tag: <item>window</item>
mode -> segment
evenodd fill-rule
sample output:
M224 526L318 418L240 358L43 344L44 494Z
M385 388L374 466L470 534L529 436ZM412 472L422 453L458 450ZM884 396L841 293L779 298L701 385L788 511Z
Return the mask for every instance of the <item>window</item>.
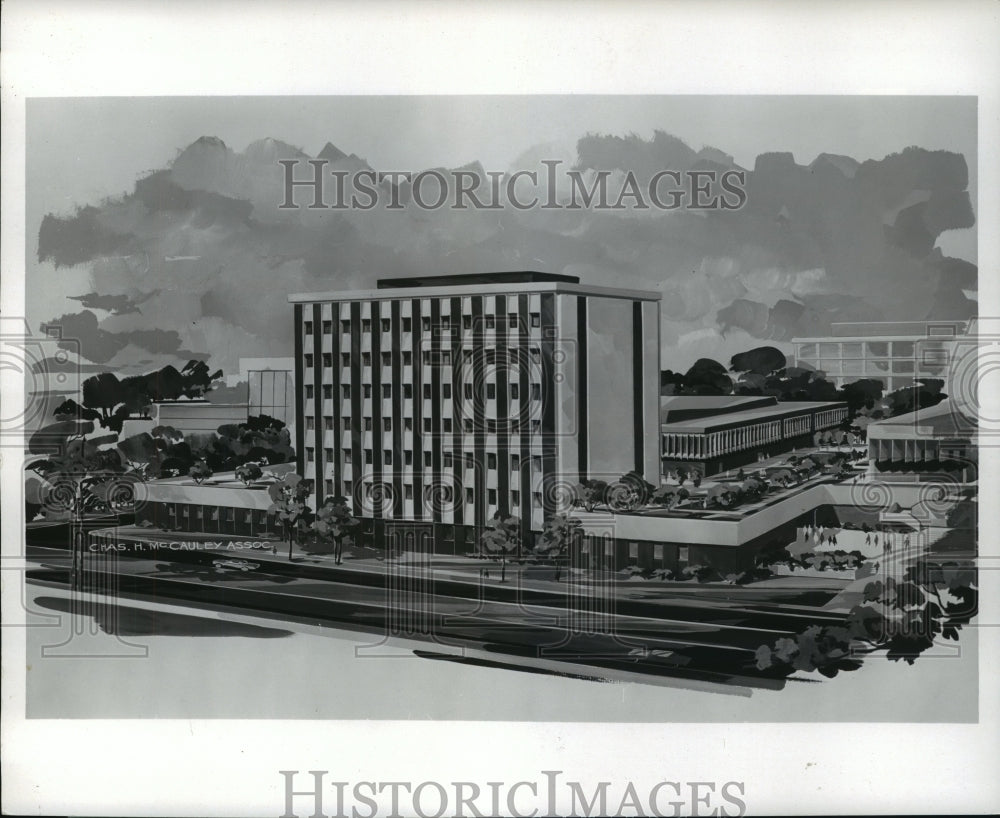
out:
M341 386L342 396L343 399L351 399L351 384L346 384Z
M219 507L216 506L211 509L210 517L211 521L217 522L219 519Z
M391 328L391 322L389 318L381 318L381 328L383 332L390 332Z
M453 429L452 420L449 418L444 418L443 421L443 431L446 433L450 433Z
M432 431L432 419L428 417L424 418L423 428L424 432L428 432L428 433Z
M187 518L190 516L189 511L189 506L186 504L181 505L181 517Z
M350 353L342 353L341 356L342 362L342 366L346 368L346 367L350 367L351 361L351 357Z
M332 385L327 384L322 386L323 399L332 399L333 393Z
M451 383L444 383L442 386L442 395L444 399L450 399L452 395L451 392Z
M473 468L475 463L474 454L470 452L465 452L465 464L466 468Z
M403 395L405 399L411 399L413 395L413 389L412 384L408 383L403 385Z
M534 507L538 508L542 508L542 496L541 492L533 492L533 499Z
M451 355L450 351L445 350L440 353L440 359L442 364L449 365L451 364Z
M535 471L542 471L542 459L540 455L532 455L532 466Z
M424 451L424 467L431 467L433 464L433 454L429 451Z
M508 322L509 328L518 328L518 314L514 312L508 313Z
M225 518L227 522L234 522L235 518L235 509L231 507L227 507L225 514Z
M328 495L333 495L334 491L333 479L325 479L325 493Z
M334 427L333 418L328 416L323 418L324 430L327 431L332 431Z
M678 557L679 561L686 563L689 559L689 546L679 546L678 551Z
M327 335L332 334L332 328L333 322L330 320L324 320L322 323L322 332Z
M423 350L422 355L422 362L425 364L430 364L431 360L431 354L429 350Z
M384 431L391 431L392 427L392 423L391 418L383 418L382 423L382 427Z
M313 385L307 384L305 387L305 399L309 400L313 399L314 395L314 389Z
M531 399L537 401L541 399L541 385L537 383L533 383L531 386Z
M371 332L371 319L362 319L362 332Z
M429 316L423 316L421 322L423 331L429 331L431 327L431 321Z
M391 367L392 361L390 352L381 352L381 362L383 367Z
M304 321L304 331L305 335L313 335L313 321Z
M404 366L408 366L412 365L412 352L408 351L404 351L402 354L402 359Z
M307 416L305 419L305 426L306 430L313 430L315 426L315 419L311 416Z
M473 424L471 419L465 418L463 421L463 431L470 433L473 431Z
M387 383L382 384L382 398L391 398L392 392L391 388L391 384Z
M538 347L532 347L528 350L533 361L536 363L540 362L540 351Z
M332 448L324 448L324 457L328 463L332 461L334 456L334 452Z
M413 484L404 484L404 495L405 499L413 499Z
M203 520L204 516L204 506L199 505L195 507L195 520ZM266 520L266 513L263 513L265 518Z
M364 420L364 431L371 431L373 427L373 423L372 418L366 417Z
M304 355L305 367L310 369L314 364L314 358L313 354L308 353Z
M474 503L474 492L472 488L466 488L466 503L470 505Z
M412 465L413 456L412 451L404 451L404 461L405 465Z
M322 365L327 368L332 367L333 363L333 357L331 353L322 353Z
M512 454L510 458L511 470L515 471L519 470L520 466L520 457L516 454Z
M471 400L473 397L473 391L472 384L466 381L463 386L463 392L465 400Z
M531 327L540 327L540 313L531 313L530 317Z
M351 416L343 416L343 430L347 431L351 430Z
M487 468L493 470L497 469L497 455L494 453L487 453Z
M517 400L519 397L519 385L516 383L510 383L510 398L513 400Z
M486 395L487 399L492 400L496 398L496 383L487 383L486 388Z
M346 464L350 464L352 461L352 452L350 448L345 448L342 450L343 454L343 462Z
M383 450L383 463L386 465L391 465L393 460L393 455L392 450Z
M497 501L497 491L494 489L488 489L487 498L488 504L492 505L496 505Z
M407 332L407 333L412 331L412 319L409 317L402 317L402 326L403 332Z
M442 330L447 334L450 329L450 316L442 316L440 320L440 325Z
M362 352L362 362L364 366L371 366L372 361L372 357L370 352Z
M344 493L348 495L352 493L353 489L352 480L345 480L343 484L344 488Z
M453 455L449 452L445 452L443 455L443 466L446 468L453 468Z
M664 557L664 548L663 544L653 545L653 556L656 561L662 562Z
M496 419L487 419L486 424L487 433L492 434L496 434L498 428Z
M463 329L468 330L472 328L472 317L469 315L465 315L463 318Z
M306 447L306 458L307 462L314 462L315 458L315 451L313 447Z
M520 491L511 491L511 505L514 507L518 507L520 504Z
M487 329L495 329L495 317L492 315L487 315L485 318L485 324Z
M540 420L534 418L531 422L531 431L536 432L540 431Z
M350 333L351 329L350 320L341 320L341 332L347 334L345 333Z
M365 464L373 464L373 451L367 448L364 452L364 460Z
M404 418L404 430L409 431L413 430L413 418Z
M423 395L424 399L430 399L432 395L431 392L431 384L423 384Z
M363 397L367 399L372 397L372 384L363 384Z

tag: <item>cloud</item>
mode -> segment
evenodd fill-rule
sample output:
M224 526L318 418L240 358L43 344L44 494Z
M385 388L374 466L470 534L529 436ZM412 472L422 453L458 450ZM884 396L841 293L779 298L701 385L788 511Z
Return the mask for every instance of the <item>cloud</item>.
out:
M94 362L111 360L130 344L160 355L210 353L212 366L234 371L240 354L288 356L293 344L289 292L371 287L379 277L531 269L579 275L584 282L661 291L665 367L680 368L694 342L671 346L680 337L701 338L727 351L735 339L779 341L822 330L834 321L967 317L976 306L963 292L976 290L976 266L945 257L933 247L941 232L973 226L966 161L957 154L913 148L877 160L822 154L809 165L798 165L788 153L763 153L746 172L747 204L735 211L612 212L419 209L404 195L401 210L341 211L277 208L285 195L279 159L308 159L299 148L265 138L239 153L214 138L204 137L181 151L171 166L146 175L129 194L82 209L68 219L46 216L39 237L39 256L57 265L89 264L93 292L77 297L84 306L113 312L99 323L90 312L60 318L87 339L84 353ZM560 159L585 171L633 172L641 180L662 169L736 168L724 150L710 147L695 151L678 138L660 130L651 137L586 135L573 153L558 145L528 147L518 161L537 171L542 158ZM334 170L367 167L363 159L331 147L323 149ZM466 169L485 172L476 162Z

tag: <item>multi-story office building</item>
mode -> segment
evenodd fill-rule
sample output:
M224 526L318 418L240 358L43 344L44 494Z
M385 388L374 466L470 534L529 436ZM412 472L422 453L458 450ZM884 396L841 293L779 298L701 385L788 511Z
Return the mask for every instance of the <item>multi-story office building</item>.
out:
M864 378L881 380L887 392L910 386L919 378L939 378L947 381L951 355L956 342L966 335L968 321L960 320L947 321L861 322L833 323L830 336L794 338L796 365L822 371L837 387Z
M315 481L315 504L334 494L350 497L356 515L372 520L375 540L382 541L387 525L426 526L440 550L461 553L471 550L479 531L494 514L519 516L525 541L542 528L546 516L565 504L564 492L585 476L616 477L635 468L653 483L659 480L659 293L583 285L570 276L525 272L378 281L378 289L293 295L295 327L296 437L299 473Z
M247 421L247 406L243 404L219 404L200 399L191 400L159 401L152 403L151 415L154 426L170 426L185 434L215 432L221 425L239 424Z

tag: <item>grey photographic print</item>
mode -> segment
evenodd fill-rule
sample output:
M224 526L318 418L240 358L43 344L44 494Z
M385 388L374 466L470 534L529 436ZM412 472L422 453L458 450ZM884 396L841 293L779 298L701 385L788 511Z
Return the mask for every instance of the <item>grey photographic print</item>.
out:
M25 569L27 718L227 718L663 722L974 722L978 721L978 348L991 330L978 311L976 97L576 96L114 97L28 99L26 142L26 318L4 317L4 346L21 348L26 386L23 449Z

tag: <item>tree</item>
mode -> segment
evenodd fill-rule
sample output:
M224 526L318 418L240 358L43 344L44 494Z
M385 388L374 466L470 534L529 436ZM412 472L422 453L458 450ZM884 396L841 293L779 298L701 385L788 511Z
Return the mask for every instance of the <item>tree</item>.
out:
M540 556L555 561L556 565L555 581L559 581L561 577L561 558L567 554L574 539L582 529L582 522L565 514L555 514L546 519L540 539L535 548L536 553Z
M203 459L190 467L188 474L195 482L196 484L200 485L206 480L212 477L214 472Z
M786 355L778 349L772 346L761 346L732 356L730 369L734 372L747 373L762 376L768 376L778 370L786 368Z
M284 536L288 544L288 559L292 560L293 543L297 541L300 533L309 522L311 511L306 501L313 491L312 481L305 480L295 473L289 473L281 480L269 485L268 492L272 502L268 512L275 514L283 529Z
M480 539L481 548L494 559L500 561L501 567L501 576L500 583L505 582L505 570L508 556L518 550L521 542L520 535L520 519L515 516L509 516L505 518L498 514L494 518L488 521L485 530Z
M85 514L115 512L114 497L119 493L111 491L112 485L120 482L125 471L121 457L116 449L102 450L86 437L94 431L94 422L85 420L63 420L43 427L32 434L28 441L28 453L46 455L46 459L35 463L33 469L45 478L50 487L44 504L46 511L66 515L71 523L72 580L75 589L82 583L85 534L83 522Z
M235 470L235 477L240 480L248 487L263 476L263 471L260 465L254 462L249 462L238 466Z
M587 479L578 484L576 488L577 502L583 505L588 512L592 512L597 505L607 502L608 482L596 479Z
M684 375L685 386L682 394L697 395L727 395L733 393L733 383L726 368L718 362L707 358L701 358L696 361Z
M344 544L350 545L354 542L350 532L360 525L360 521L353 516L349 507L347 498L342 496L334 496L326 499L323 504L317 511L310 527L316 538L322 542L332 544L334 548L335 564L341 564Z

